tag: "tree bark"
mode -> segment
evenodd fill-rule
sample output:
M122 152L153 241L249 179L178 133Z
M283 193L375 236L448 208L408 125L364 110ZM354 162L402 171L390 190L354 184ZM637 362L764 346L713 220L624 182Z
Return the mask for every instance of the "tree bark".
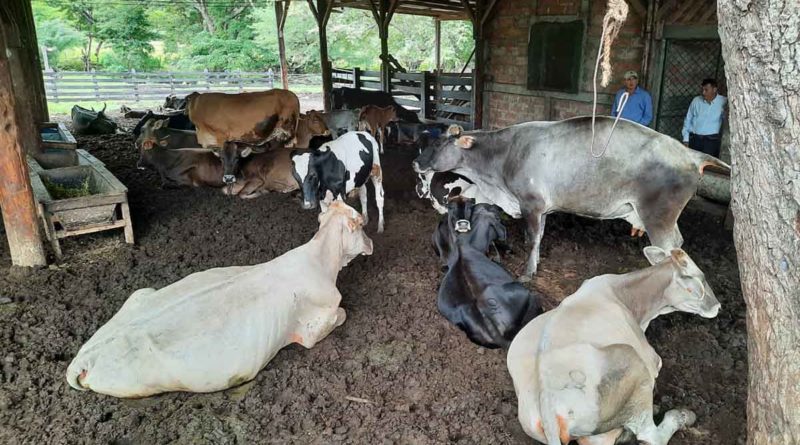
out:
M734 233L744 297L747 304L748 352L749 356L748 443L762 445L800 444L800 39L800 3L796 0L718 0L719 27L729 89L731 125L732 185Z

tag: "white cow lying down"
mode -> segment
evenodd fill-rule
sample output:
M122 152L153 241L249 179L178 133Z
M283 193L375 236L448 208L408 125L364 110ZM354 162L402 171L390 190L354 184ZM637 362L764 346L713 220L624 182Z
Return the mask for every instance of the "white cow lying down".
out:
M654 266L622 275L603 275L585 281L575 293L564 299L558 307L534 319L519 332L510 346L507 363L518 398L518 418L525 432L536 440L551 445L560 445L576 439L580 445L612 445L625 427L647 445L665 445L677 430L694 422L696 416L689 410L672 410L667 412L661 424L656 426L652 418L653 389L662 361L647 341L644 333L650 321L662 314L678 311L693 313L709 319L716 316L720 306L701 271L682 249L675 249L668 253L658 247L651 246L644 249L646 257Z
M337 273L356 256L372 254L372 241L363 233L363 219L356 210L336 200L320 218L320 228L312 240L266 263L250 266L217 268L193 274L162 289L141 289L133 293L118 312L86 342L68 368L66 375L69 385L80 390L89 390L118 397L140 397L171 391L212 392L250 381L285 346L295 342L310 348L345 321L345 310L339 307L341 296L336 287Z

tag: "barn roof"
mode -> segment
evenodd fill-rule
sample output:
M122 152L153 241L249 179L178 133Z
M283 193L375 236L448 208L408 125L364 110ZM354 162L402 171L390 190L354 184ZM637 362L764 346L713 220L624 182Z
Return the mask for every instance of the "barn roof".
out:
M433 17L442 20L470 20L470 13L464 8L467 3L473 12L476 7L477 0L389 0L389 3L396 3L395 9L394 13ZM378 10L381 0L333 0L333 8L352 8L368 10Z

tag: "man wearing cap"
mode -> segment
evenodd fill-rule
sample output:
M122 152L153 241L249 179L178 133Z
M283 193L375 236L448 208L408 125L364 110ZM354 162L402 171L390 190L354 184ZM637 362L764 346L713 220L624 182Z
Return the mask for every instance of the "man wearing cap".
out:
M717 84L715 79L704 79L701 84L702 94L694 98L691 103L684 122L682 133L683 143L693 149L716 157L720 155L721 139L721 130L725 108L727 101L726 97L717 94Z
M647 126L651 123L653 115L651 95L645 90L638 86L638 73L635 71L628 71L624 73L624 87L619 90L616 94L612 110L612 116L617 117L622 107L621 117L628 120ZM628 94L627 102L621 107L622 103L621 97L626 91Z

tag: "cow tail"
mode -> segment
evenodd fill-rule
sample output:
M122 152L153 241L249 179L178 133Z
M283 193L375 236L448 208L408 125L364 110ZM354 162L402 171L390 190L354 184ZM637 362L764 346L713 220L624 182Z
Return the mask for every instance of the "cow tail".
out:
M689 152L700 174L704 174L705 168L711 166L715 170L727 175L730 175L731 171L731 166L717 158L701 152L691 149L687 149Z

